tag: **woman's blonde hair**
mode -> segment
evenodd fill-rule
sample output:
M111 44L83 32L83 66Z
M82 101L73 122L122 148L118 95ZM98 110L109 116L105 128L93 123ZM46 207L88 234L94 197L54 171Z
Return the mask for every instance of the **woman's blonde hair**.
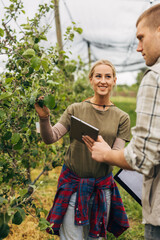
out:
M95 67L99 65L105 65L110 66L113 72L113 76L115 79L116 75L116 70L114 66L110 61L106 60L102 60L104 59L100 60L99 60L94 63L89 72L89 75L88 76L90 80L93 76Z
M145 25L152 29L157 29L160 25L160 4L156 4L145 11L140 15L136 23L136 28L138 25L142 20L143 19L145 19Z

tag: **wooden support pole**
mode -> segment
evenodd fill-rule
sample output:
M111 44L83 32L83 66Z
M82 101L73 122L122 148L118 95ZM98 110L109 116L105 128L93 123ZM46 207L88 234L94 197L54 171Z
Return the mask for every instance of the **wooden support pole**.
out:
M90 43L91 42L87 41L88 53L88 57L89 67L90 69L91 63L91 54Z
M60 50L63 50L62 38L61 29L60 19L59 8L59 0L54 0L55 8L55 20L56 30L57 40Z

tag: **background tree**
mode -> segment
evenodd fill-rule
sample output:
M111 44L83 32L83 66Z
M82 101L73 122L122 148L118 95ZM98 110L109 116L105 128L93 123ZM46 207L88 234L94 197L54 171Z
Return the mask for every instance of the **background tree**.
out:
M34 104L40 95L44 95L44 101L38 103L42 106L44 104L51 109L51 121L56 122L60 115L69 104L74 101L73 87L74 79L74 74L77 70L77 66L83 66L77 62L69 59L65 51L61 52L57 45L46 48L43 47L43 41L47 41L47 33L49 30L49 25L41 27L41 21L46 15L54 9L54 0L49 4L39 5L37 12L33 18L20 25L20 31L13 29L10 23L14 20L18 25L18 16L25 13L22 1L18 0L10 0L11 4L7 7L2 23L2 28L0 28L0 54L7 55L7 61L4 72L0 76L0 239L6 238L9 233L9 223L20 224L24 219L26 214L29 214L31 210L35 209L35 214L40 220L40 225L43 230L46 223L43 219L41 214L47 214L46 210L35 203L33 194L36 189L36 182L43 173L51 168L61 164L63 155L65 154L64 144L56 144L47 146L41 141L41 137L36 131L35 123L39 120L34 109ZM81 33L82 29L78 28L74 22L67 29L64 37L65 41L73 41L75 32ZM39 176L35 179L31 179L31 169L39 166L43 169Z
M139 86L142 80L144 74L147 69L148 68L144 68L142 69L140 70L142 71L138 72L136 79L137 85Z

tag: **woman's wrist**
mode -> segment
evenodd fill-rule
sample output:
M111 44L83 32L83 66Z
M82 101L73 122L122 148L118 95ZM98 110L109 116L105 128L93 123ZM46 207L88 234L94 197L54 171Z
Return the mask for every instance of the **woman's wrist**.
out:
M49 114L45 116L41 116L39 115L40 120L41 119L45 119L49 118L50 115Z

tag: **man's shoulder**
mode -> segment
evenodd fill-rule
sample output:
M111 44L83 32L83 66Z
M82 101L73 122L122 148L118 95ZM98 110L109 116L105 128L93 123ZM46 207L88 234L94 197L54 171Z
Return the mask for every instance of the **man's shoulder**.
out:
M149 67L149 70L153 71L155 73L160 75L160 56L154 65Z
M159 86L160 73L157 72L152 70L153 69L148 69L144 74L140 87L145 86L149 86L154 85L152 86L157 86L157 83Z
M149 67L148 67L144 73L143 78L145 78L146 76L149 77L147 76L151 77L149 76L155 77L157 74L160 75L160 58L158 58L157 62L153 65Z

